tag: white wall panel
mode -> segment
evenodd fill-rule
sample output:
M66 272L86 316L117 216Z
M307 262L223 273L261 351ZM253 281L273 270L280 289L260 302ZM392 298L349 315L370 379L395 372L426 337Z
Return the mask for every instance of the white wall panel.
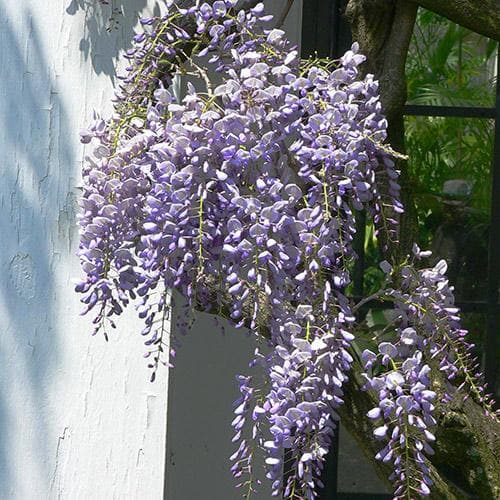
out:
M121 0L124 14L116 31L107 34L106 27L109 10L94 0L0 0L0 498L12 500L55 499L161 499L163 489L166 401L166 372L161 373L154 385L149 383L139 324L134 318L123 319L107 345L101 337L91 338L90 320L79 316L80 307L71 280L80 273L76 257L77 237L75 215L83 150L78 141L78 131L89 121L93 109L109 111L115 57L129 42L139 11L147 11L146 0Z

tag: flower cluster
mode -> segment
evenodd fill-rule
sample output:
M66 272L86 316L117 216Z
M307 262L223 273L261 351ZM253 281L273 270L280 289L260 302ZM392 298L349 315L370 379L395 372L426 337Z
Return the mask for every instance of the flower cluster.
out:
M142 19L145 31L135 36L135 46L125 55L131 62L116 94L114 115L107 121L97 119L80 137L94 149L84 168L85 191L82 200L80 254L85 277L77 286L88 311L94 311L96 329L105 328L135 298L154 374L159 362L169 363L166 333L169 311L169 291L175 289L185 297L190 308L213 311L229 317L236 326L245 326L269 344L269 355L257 351L252 365L262 371L264 383L255 386L255 378L239 376L241 394L233 424L237 449L232 457L234 474L249 492L254 488L252 455L256 446L265 449L267 473L276 496L310 499L316 497L319 478L338 418L335 411L343 401L343 386L351 369L354 313L344 292L350 281L348 266L356 256L352 245L358 210L365 210L390 232L395 222L384 218L388 207L401 213L396 171L389 147L384 146L387 123L381 113L377 83L370 74L360 80L357 69L364 59L356 44L334 65L300 61L297 49L289 43L281 30L271 28L262 3L247 11L237 9L237 0L197 2L184 9L167 0L163 17ZM415 330L401 327L399 344L380 347L381 364L394 363L394 370L381 377L368 377L370 386L379 392L383 419L399 422L381 456L394 461L398 492L407 482L424 493L430 482L420 452L429 449L432 397L420 340L410 341ZM182 99L171 90L174 79L182 77L187 89ZM416 447L409 460L400 457L411 445ZM188 321L177 326L186 332ZM436 357L442 352L436 339ZM425 284L432 290L437 281Z
M388 441L375 457L380 461L392 463L394 472L390 478L395 485L394 498L411 498L415 495L428 495L432 484L426 455L434 453L431 444L435 439L430 429L437 424L433 415L436 393L431 390L429 377L430 367L424 362L422 350L423 344L422 339L413 327L397 328L397 342L380 342L377 355L368 349L363 352L363 361L366 371L367 388L375 392L379 405L368 412L368 417L381 423L373 431L375 438ZM384 367L383 373L374 376L374 369Z
M433 268L417 269L415 263L423 258L429 257L431 252L422 252L415 244L412 260L394 268L384 262L382 266L388 277L387 289L381 290L381 298L393 302L392 319L396 339L391 342L383 341L378 344L378 354L366 349L362 355L367 388L375 392L379 404L368 413L368 417L381 423L374 431L374 437L388 442L375 458L393 464L394 472L391 478L395 485L395 498L407 498L416 495L429 495L432 483L427 456L433 454L432 443L435 439L431 429L437 424L434 416L436 393L431 386L429 363L436 363L444 377L441 398L444 403L453 399L461 389L466 389L465 398L471 395L482 405L486 414L496 417L492 402L483 385L481 374L477 371L478 363L471 351L474 346L465 340L466 332L461 326L458 310L454 305L453 289L446 278L446 262L441 260ZM462 380L454 384L456 378Z
M392 272L389 289L385 291L386 297L394 302L395 313L402 325L412 326L416 329L415 338L429 359L435 361L445 378L444 389L442 399L444 403L449 402L461 389L465 389L466 398L470 395L482 405L487 415L495 416L494 406L482 381L482 374L478 371L479 364L473 352L474 345L466 340L467 332L462 325L455 302L453 291L446 276L447 264L442 259L431 268L418 269L416 265L421 259L431 256L430 252L423 252L415 244L412 261L401 266ZM407 345L411 340L405 339Z

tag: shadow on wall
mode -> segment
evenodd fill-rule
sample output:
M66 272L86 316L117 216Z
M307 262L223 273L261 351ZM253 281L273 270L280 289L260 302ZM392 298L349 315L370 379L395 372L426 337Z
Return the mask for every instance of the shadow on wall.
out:
M0 0L0 302L0 498L16 498L21 494L18 487L31 488L39 487L48 492L56 472L53 468L57 442L53 427L61 416L55 415L50 403L58 396L51 391L62 358L61 339L71 333L62 329L59 316L67 289L59 290L60 283L68 286L69 276L63 275L64 264L75 247L76 231L76 204L75 179L79 178L76 169L81 159L73 147L79 130L73 130L65 102L68 96L60 94L54 53L48 51L52 38L48 22L49 16L42 18L27 8L40 0L23 0L15 10L8 8L10 0ZM123 14L116 34L106 31L110 6L101 5L99 0L73 0L62 17L84 10L86 27L80 46L85 59L91 59L94 71L114 77L114 58L131 40L134 26L147 0L124 0L121 4Z
M59 348L55 299L55 276L58 264L58 248L68 248L57 240L67 239L69 227L75 224L74 207L70 184L75 162L74 153L60 134L68 130L68 119L51 73L50 59L43 49L44 45L35 19L29 10L19 13L16 24L4 10L0 1L0 66L2 73L0 80L0 148L1 152L0 231L0 385L0 498L15 498L15 475L21 475L19 461L28 458L33 461L25 466L33 468L34 477L50 478L48 454L50 450L47 388L52 370L57 365Z
M100 0L72 0L65 13L75 15L79 10L83 10L85 14L85 33L80 42L80 48L86 60L90 57L94 71L98 74L104 73L113 79L116 75L115 68L115 59L121 49L129 48L134 32L134 28L137 24L143 10L147 6L148 0L108 0L107 5ZM156 5L152 14L159 15L159 9ZM117 32L122 36L111 36L113 32ZM125 44L120 45L120 41L124 40Z

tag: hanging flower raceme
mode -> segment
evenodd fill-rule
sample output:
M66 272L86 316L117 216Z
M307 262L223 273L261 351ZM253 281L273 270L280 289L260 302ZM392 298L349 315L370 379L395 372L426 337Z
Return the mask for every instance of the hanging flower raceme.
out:
M473 346L465 341L466 331L461 327L452 291L445 276L446 264L442 259L433 268L419 269L415 265L422 259L430 256L430 252L422 252L415 244L412 259L393 269L386 261L382 266L387 275L387 286L377 296L394 304L391 313L395 340L379 342L377 354L367 349L361 354L365 370L366 388L376 394L378 406L369 411L367 416L379 424L372 432L376 438L384 441L385 445L375 458L393 464L394 472L390 478L395 484L395 498L410 498L416 495L430 495L432 482L428 457L434 453L432 443L436 440L432 430L437 424L434 414L438 395L431 386L431 363L438 364L444 380L439 384L442 403L448 403L457 395L459 390L465 388L465 399L471 395L483 406L485 413L493 418L497 418L491 399L486 392L477 369L478 363L471 351ZM463 379L459 384L453 384L456 378Z
M85 189L82 200L80 257L86 278L76 287L82 294L86 312L94 311L97 328L105 328L135 298L154 374L159 362L170 362L166 334L169 311L169 290L176 289L187 299L188 307L226 314L236 326L245 326L268 343L268 355L258 350L252 364L261 377L239 376L241 398L235 406L233 472L248 493L256 486L252 458L256 449L263 449L274 495L308 499L316 497L324 460L338 421L336 410L343 402L343 387L353 362L352 353L354 313L344 291L350 282L349 266L356 257L353 247L357 211L366 210L380 226L393 233L396 221L385 218L388 208L401 213L397 175L389 147L383 145L387 127L378 97L378 85L370 74L360 80L357 67L364 61L356 43L334 66L316 61L301 62L296 48L288 42L282 30L271 28L262 3L249 11L237 10L237 0L224 0L181 8L167 0L163 17L142 19L145 32L135 35L135 46L127 54L130 64L116 94L114 115L106 122L98 118L81 137L94 148L84 170ZM391 436L380 457L394 463L397 496L411 487L425 494L430 483L423 455L430 449L433 399L424 352L428 349L451 374L456 358L447 351L448 342L458 346L462 335L457 327L445 336L429 330L426 337L412 324L454 321L444 284L429 274L420 274L420 288L411 289L416 301L423 292L437 288L446 304L425 318L402 305L407 324L398 326L398 342L382 346L366 366L380 363L390 370L377 378L367 374L367 385L378 393L381 406L369 415L387 422L376 430L377 437ZM171 86L176 79L186 88L182 99Z

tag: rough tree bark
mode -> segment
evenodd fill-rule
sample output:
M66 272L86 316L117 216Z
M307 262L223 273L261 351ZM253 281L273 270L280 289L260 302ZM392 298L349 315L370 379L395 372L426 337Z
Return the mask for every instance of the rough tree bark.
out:
M500 0L412 0L413 2L446 18L460 25L487 37L500 41Z
M348 3L346 13L351 27L353 39L360 43L360 51L368 58L363 66L364 73L372 73L379 80L381 100L388 123L388 141L394 150L405 154L403 108L407 97L405 73L405 62L416 16L417 5L412 2L389 0L355 0ZM384 241L384 234L380 235L383 246L388 243L390 260L399 261L407 254L416 238L416 218L409 176L403 160L397 159L401 173L400 182L402 189L402 200L405 207L405 214L400 219L398 243L392 245L390 241Z
M426 7L472 30L500 41L500 0L477 1L473 0L349 0L345 14L352 28L353 38L359 42L361 52L368 56L363 71L375 74L380 83L381 101L389 123L388 140L395 150L405 153L403 110L406 98L405 63L418 5ZM434 486L431 498L442 499L478 498L489 500L500 498L499 459L495 451L500 449L499 434L499 425L483 414L479 406L470 399L463 403L460 394L452 404L438 407L438 423L436 453L432 459ZM373 463L382 478L386 480L391 471L386 466L372 459L380 445L369 438L371 430L363 417L374 404L369 393L361 391L362 383L355 369L346 391L346 405L341 411L342 421L355 437ZM404 161L398 160L401 172L402 196L406 212L401 219L399 245L388 246L391 257L396 260L407 253L416 235L415 212L411 197L411 184ZM435 374L435 385L440 386L439 374Z

